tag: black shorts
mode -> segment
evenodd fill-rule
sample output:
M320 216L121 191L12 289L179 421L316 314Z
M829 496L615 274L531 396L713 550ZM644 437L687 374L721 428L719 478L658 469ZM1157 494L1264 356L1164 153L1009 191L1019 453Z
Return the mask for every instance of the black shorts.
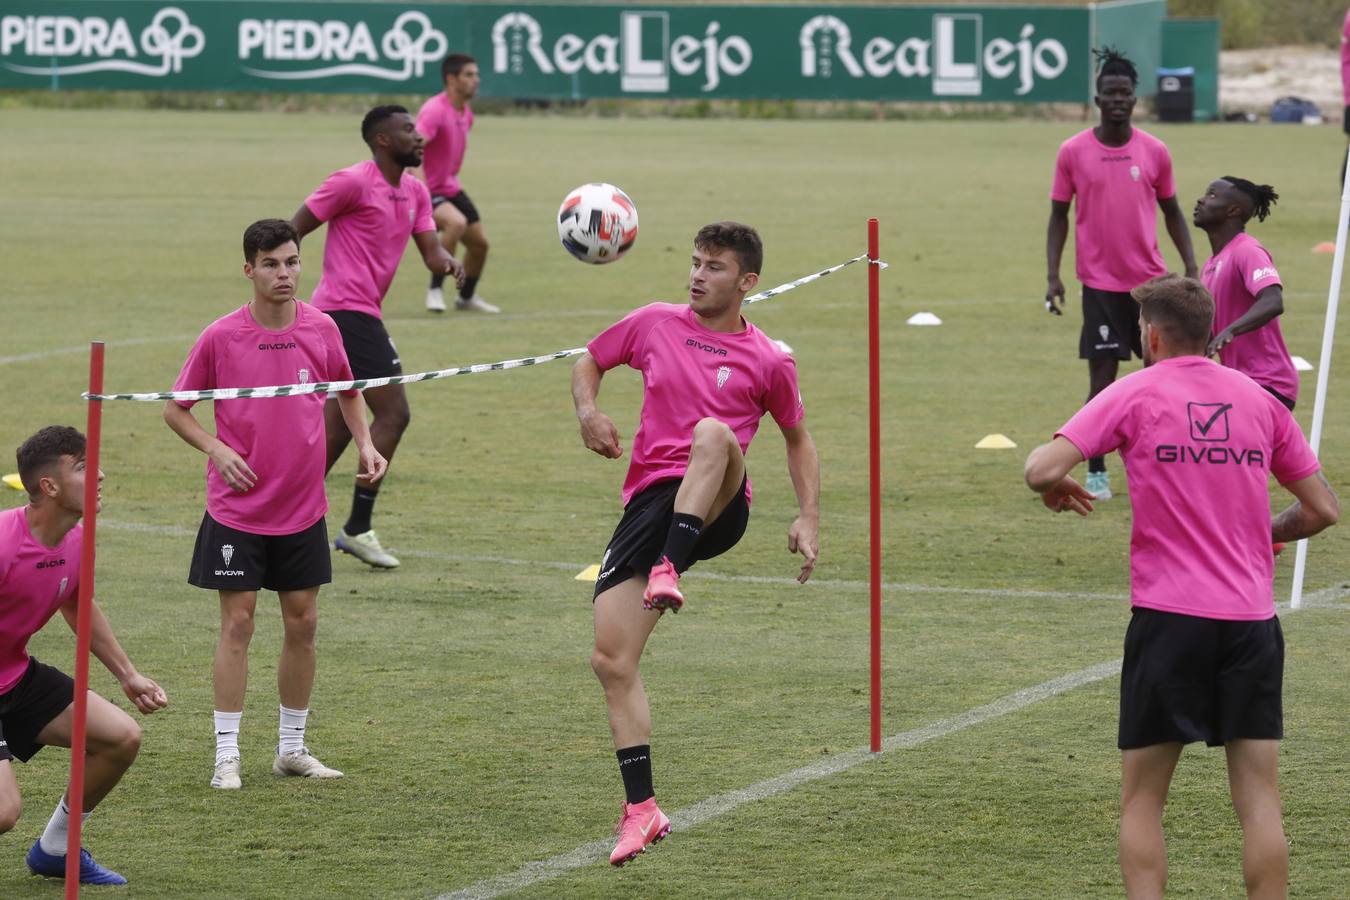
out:
M1285 396L1281 393L1270 387L1265 385L1260 386L1278 400L1283 405L1292 412L1295 408L1295 401Z
M1125 638L1122 672L1118 748L1136 749L1161 743L1203 741L1210 746L1220 746L1233 739L1282 739L1282 696L1284 641L1278 617L1254 622L1210 619L1135 607Z
M437 194L432 196L432 209L443 203L450 203L463 214L466 220L466 225L472 225L481 220L480 214L466 192L462 190L452 196Z
M661 555L673 518L675 497L681 483L681 478L657 483L631 498L602 558L600 575L597 579L593 597L639 574L645 577ZM749 506L746 496L744 477L740 490L715 521L705 527L683 572L696 561L714 558L730 550L742 537L748 524Z
M403 371L398 352L382 321L377 317L364 313L346 310L332 310L327 313L338 326L354 378L361 379L401 375Z
M1128 292L1115 292L1099 290L1083 284L1082 291L1083 324L1080 339L1080 359L1110 359L1130 360L1132 353L1142 359L1142 344L1139 323L1139 307Z
M27 670L13 688L0 696L0 760L17 759L26 762L44 746L36 741L39 733L74 702L74 682L72 678L56 668L41 663L30 657Z
M214 520L209 514L205 514L199 529L188 579L191 585L208 589L234 591L255 591L261 588L280 592L307 589L332 582L331 559L325 522L322 518L301 532L287 535L260 535L235 529Z

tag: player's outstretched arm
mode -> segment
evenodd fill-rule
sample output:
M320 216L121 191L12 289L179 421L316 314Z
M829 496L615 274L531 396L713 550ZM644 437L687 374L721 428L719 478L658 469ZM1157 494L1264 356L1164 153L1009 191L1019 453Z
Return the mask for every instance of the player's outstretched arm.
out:
M257 481L256 475L238 453L214 436L205 431L189 410L170 399L165 406L163 415L168 426L188 444L208 455L218 471L232 489L243 492L249 490Z
M1185 277L1198 279L1199 273L1195 258L1190 234L1189 223L1175 196L1164 199L1159 198L1158 203L1163 212L1165 226L1182 260Z
M790 552L802 554L804 558L798 578L798 582L805 583L816 566L819 550L819 503L820 483L818 454L812 438L803 422L789 428L780 428L785 438L788 469L799 504L799 514L790 526L788 534L788 548Z
M1062 315L1065 302L1065 289L1059 273L1069 226L1068 222L1069 202L1051 200L1051 210L1047 230L1047 289L1045 299L1047 311L1055 315Z
M1272 527L1272 541L1278 543L1287 543L1313 536L1338 521L1340 512L1338 498L1322 474L1320 472L1283 486L1296 497L1296 502L1273 519Z
M1207 348L1207 355L1212 356L1229 344L1237 336L1260 328L1284 312L1282 287L1278 285L1271 285L1258 293L1252 306L1248 311L1212 338Z
M1084 460L1082 454L1074 444L1065 438L1057 436L1053 441L1036 448L1029 456L1025 465L1024 476L1028 486L1041 495L1044 505L1056 513L1071 510L1085 516L1094 509L1092 501L1095 497L1067 473Z
M337 398L340 411L358 449L360 464L356 480L368 485L377 484L383 477L387 469L387 461L378 451L371 440L364 399L359 393L349 396L340 392Z
M584 446L600 455L612 459L621 458L623 451L616 427L610 418L598 409L596 404L603 371L589 353L582 353L572 371L572 393Z
M138 672L117 640L110 624L95 601L91 600L91 651L118 681L126 695L142 713L149 714L168 705L166 693L156 682ZM77 622L78 599L74 597L59 607L72 632L76 632Z
M457 288L462 287L465 277L465 271L461 262L455 258L441 245L435 230L413 234L413 239L417 247L427 269L436 274L453 276Z

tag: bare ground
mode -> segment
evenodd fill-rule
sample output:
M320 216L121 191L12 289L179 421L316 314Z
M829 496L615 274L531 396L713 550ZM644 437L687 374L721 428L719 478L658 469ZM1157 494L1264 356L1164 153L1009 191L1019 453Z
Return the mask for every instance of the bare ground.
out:
M1343 109L1339 54L1336 49L1305 46L1285 46L1268 48L1222 51L1220 61L1220 107L1225 113L1239 111L1256 113L1266 118L1275 99L1286 96L1295 96L1316 102L1327 122L1340 121Z

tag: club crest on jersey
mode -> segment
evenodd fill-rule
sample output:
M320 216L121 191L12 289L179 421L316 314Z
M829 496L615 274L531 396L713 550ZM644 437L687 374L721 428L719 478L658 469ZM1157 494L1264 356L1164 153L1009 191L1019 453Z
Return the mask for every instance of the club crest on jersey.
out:
M1132 165L1129 170L1130 175L1133 181L1138 182L1140 178L1141 171L1138 165Z
M309 379L309 370L306 368L300 368L298 372L297 380L299 384L307 384ZM228 565L228 560L226 564Z
M732 373L732 369L727 366L719 366L717 373L717 388L719 392L728 380Z
M57 594L58 598L64 595L69 584L69 577L63 577L60 581Z
M225 566L229 567L235 549L233 545L229 544L224 544L221 548L221 553Z

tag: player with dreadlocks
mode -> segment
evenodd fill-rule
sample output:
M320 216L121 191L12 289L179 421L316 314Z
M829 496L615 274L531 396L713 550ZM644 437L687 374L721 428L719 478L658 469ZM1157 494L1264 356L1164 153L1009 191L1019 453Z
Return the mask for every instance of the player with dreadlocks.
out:
M1047 270L1046 310L1062 316L1066 290L1058 272L1067 236L1069 205L1075 200L1076 275L1082 284L1083 323L1078 355L1089 362L1089 401L1116 380L1120 361L1143 355L1137 308L1129 293L1136 286L1167 271L1157 243L1155 205L1162 209L1167 230L1180 255L1186 277L1198 277L1197 268L1185 217L1177 201L1171 156L1161 140L1131 125L1139 74L1130 60L1114 49L1093 50L1099 62L1095 101L1100 111L1100 123L1068 139L1059 147L1051 196L1051 208L1046 241ZM1112 497L1104 456L1090 457L1086 487L1099 501Z
M1261 185L1227 174L1211 183L1195 204L1193 223L1207 233L1213 255L1203 268L1202 281L1215 300L1214 336L1207 347L1207 355L1218 354L1221 364L1245 373L1292 411L1297 397L1298 378L1277 321L1283 310L1282 281L1267 249L1244 229L1251 217L1263 222L1279 197L1270 185Z

